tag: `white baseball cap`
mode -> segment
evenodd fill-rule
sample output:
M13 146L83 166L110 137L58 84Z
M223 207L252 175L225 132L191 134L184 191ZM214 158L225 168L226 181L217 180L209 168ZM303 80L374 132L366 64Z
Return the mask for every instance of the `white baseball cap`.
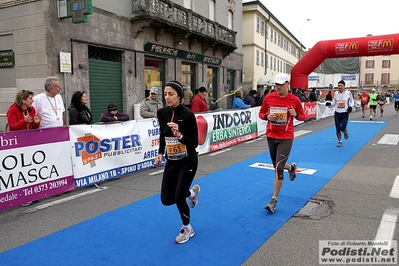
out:
M373 87L372 91L376 91Z
M283 84L289 81L289 78L287 74L284 73L280 73L276 75L274 83L277 84Z

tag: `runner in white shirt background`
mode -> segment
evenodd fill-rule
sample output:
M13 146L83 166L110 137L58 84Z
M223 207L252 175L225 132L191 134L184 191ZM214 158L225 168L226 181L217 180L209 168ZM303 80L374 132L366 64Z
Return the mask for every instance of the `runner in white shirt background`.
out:
M354 105L353 94L349 91L345 90L345 82L342 80L338 82L338 91L334 92L334 97L332 103L328 102L327 101L326 106L335 107L334 120L335 120L336 134L338 141L337 147L342 147L341 132L344 133L344 137L346 140L349 138L349 134L347 128L349 118L349 114L352 110L352 106Z

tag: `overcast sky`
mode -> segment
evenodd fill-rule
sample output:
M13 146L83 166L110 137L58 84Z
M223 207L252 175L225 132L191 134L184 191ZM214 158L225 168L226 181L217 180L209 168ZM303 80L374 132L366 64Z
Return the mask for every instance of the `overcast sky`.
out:
M363 37L369 34L378 35L394 34L399 33L399 0L381 0L377 1L365 0L286 0L282 1L272 0L260 0L263 4L289 31L309 49L319 41L350 38Z

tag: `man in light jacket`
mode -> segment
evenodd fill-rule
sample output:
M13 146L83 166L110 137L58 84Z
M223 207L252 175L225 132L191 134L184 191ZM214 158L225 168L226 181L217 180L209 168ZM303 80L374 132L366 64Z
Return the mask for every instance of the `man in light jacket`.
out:
M156 118L157 116L157 110L161 108L163 108L163 104L161 100L158 99L158 88L154 87L150 89L150 96L146 98L141 102L140 111L140 115L144 118Z

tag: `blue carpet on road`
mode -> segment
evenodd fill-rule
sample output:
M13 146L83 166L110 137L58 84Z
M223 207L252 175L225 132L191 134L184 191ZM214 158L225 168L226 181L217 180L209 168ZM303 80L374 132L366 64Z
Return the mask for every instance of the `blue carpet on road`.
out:
M158 194L107 213L60 231L7 251L0 254L1 265L13 266L76 265L203 265L240 265L264 243L316 193L374 136L388 123L360 123L350 122L349 127L350 137L341 148L336 147L335 128L331 127L319 132L295 140L289 162L296 161L300 167L318 169L314 175L305 175L299 174L294 182L290 182L287 175L281 191L276 212L272 214L263 209L272 195L274 171L248 167L255 162L270 163L269 153L265 152L259 155L196 180L201 187L199 206L192 210L192 224L197 234L184 245L177 245L173 241L179 230L181 223L176 206L165 207L161 203Z

